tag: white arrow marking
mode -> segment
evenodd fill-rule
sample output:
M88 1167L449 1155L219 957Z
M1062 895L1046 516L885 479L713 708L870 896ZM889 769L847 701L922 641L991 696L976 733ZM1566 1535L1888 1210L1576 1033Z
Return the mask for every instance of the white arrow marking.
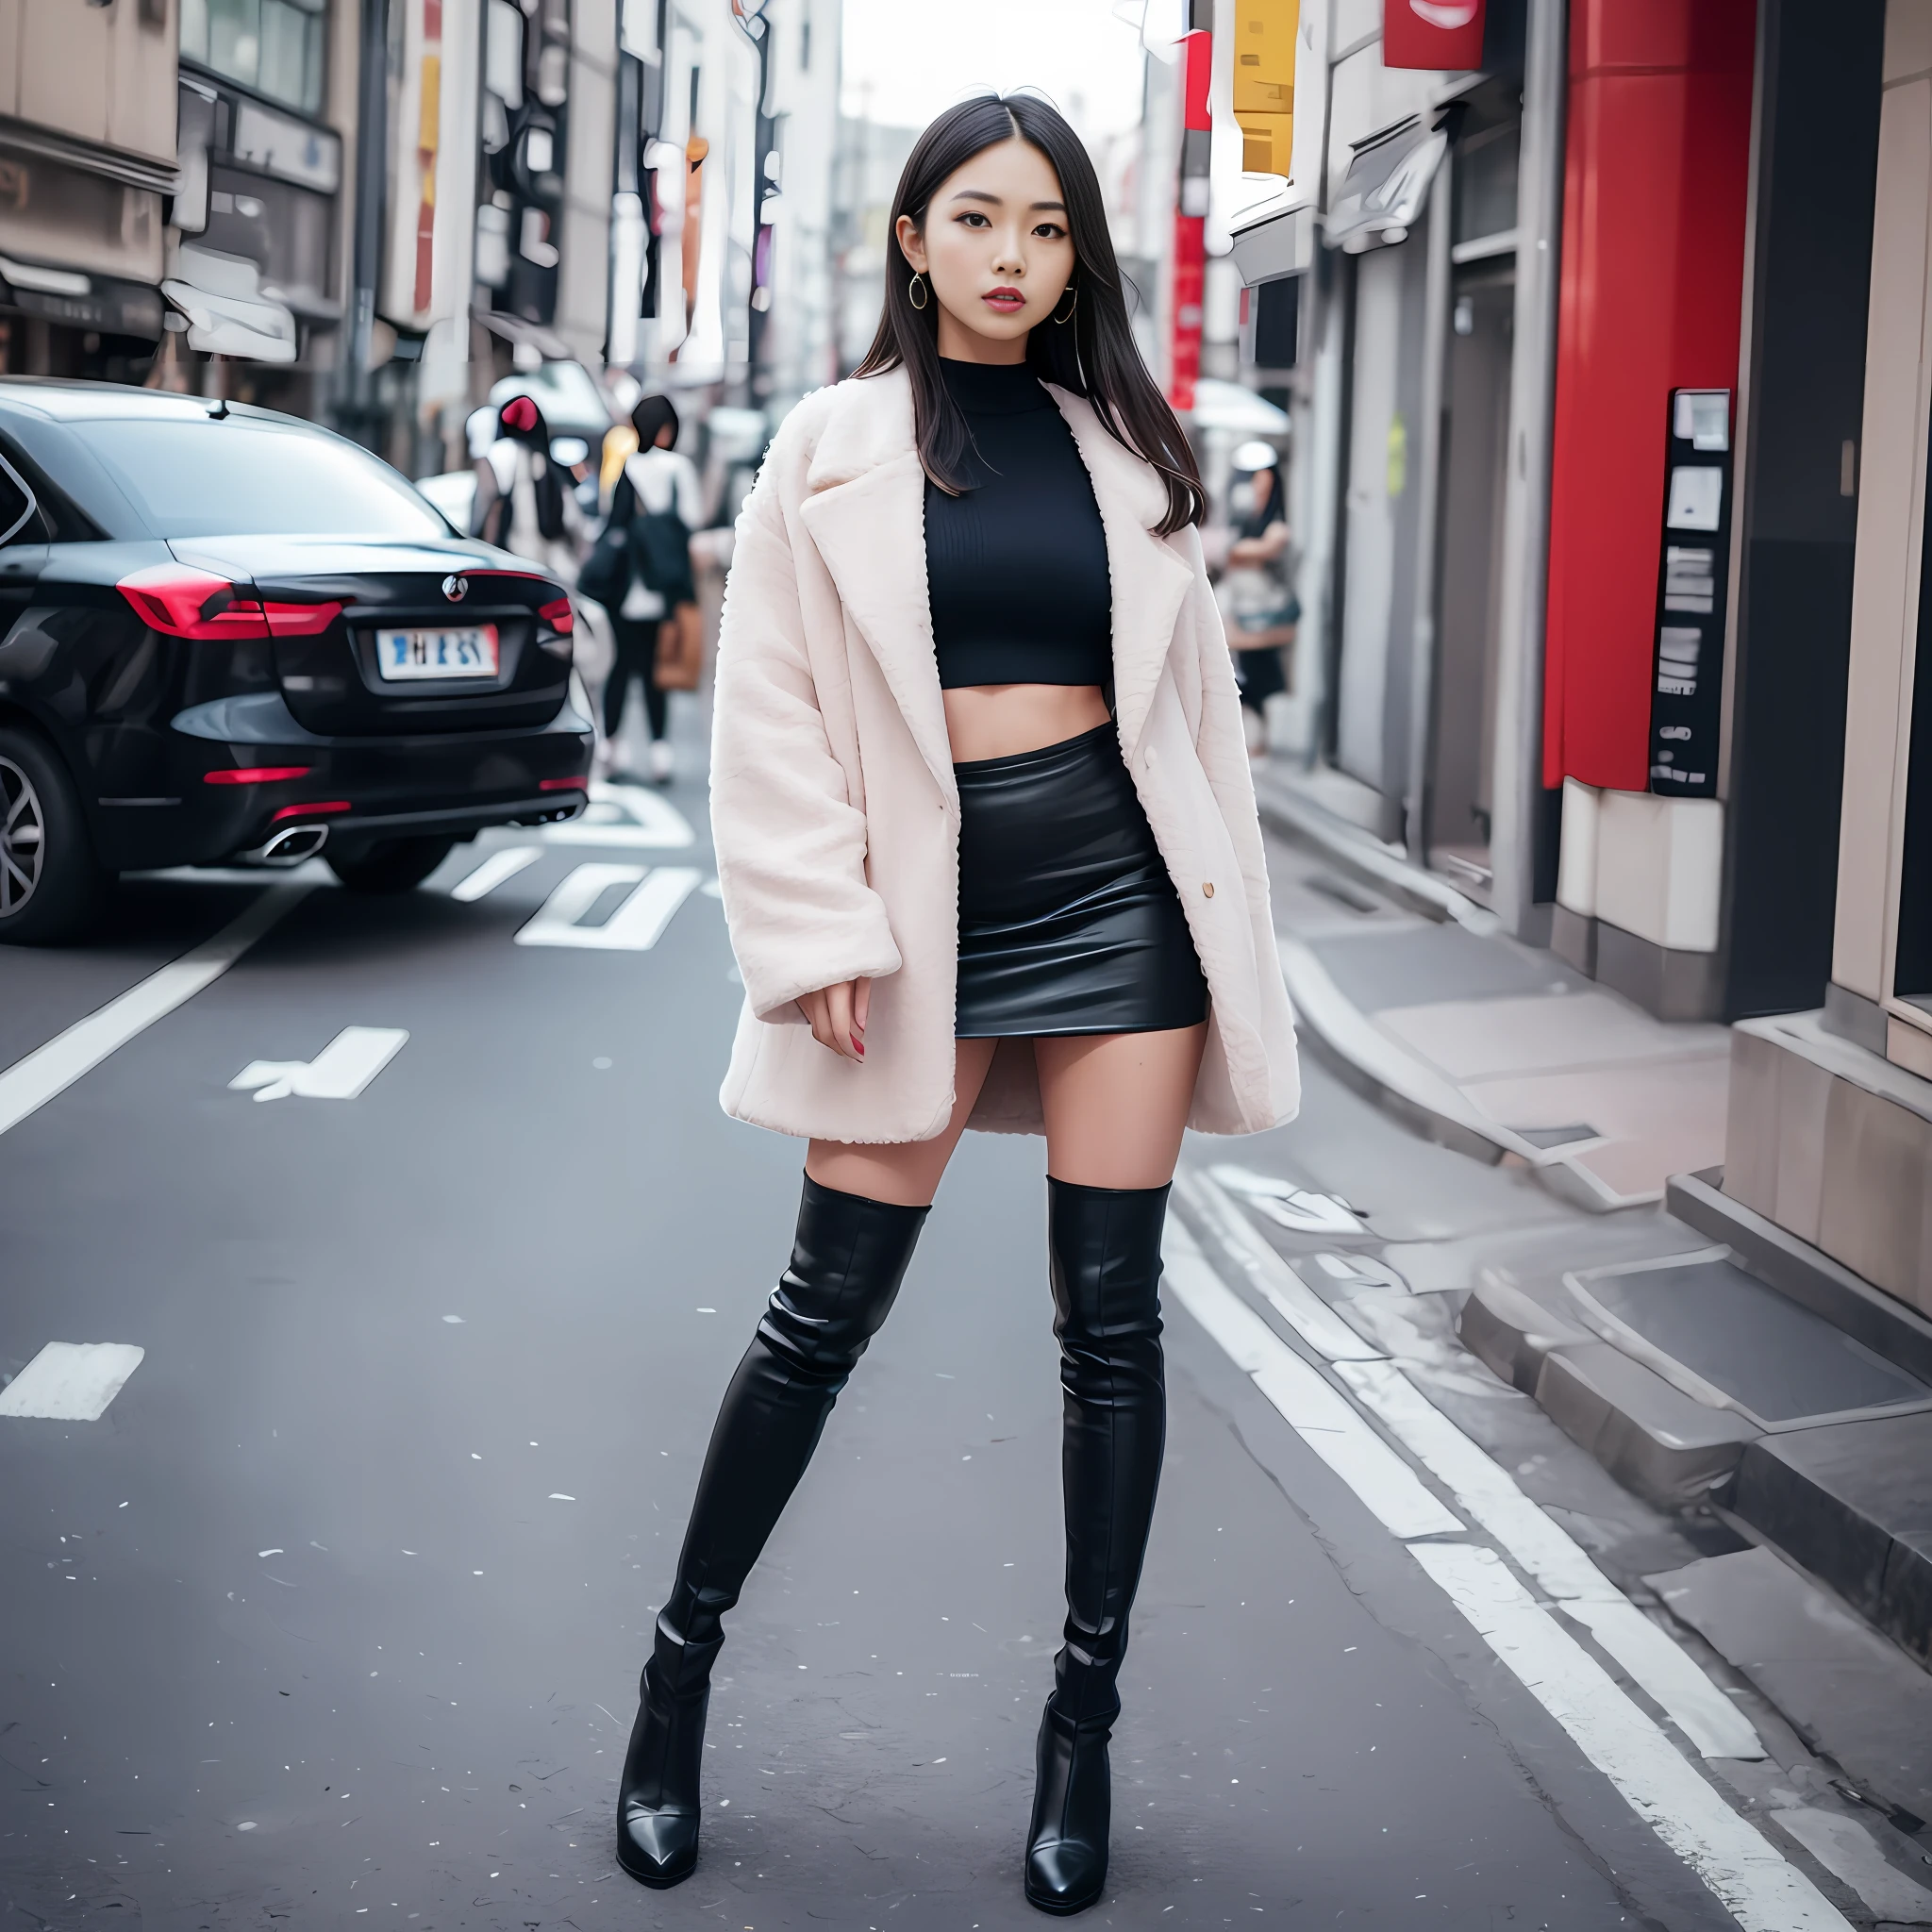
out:
M533 845L517 845L504 848L492 853L450 889L449 896L460 902L473 902L485 896L541 857L540 848Z
M541 909L516 934L516 943L595 950L648 950L654 947L680 906L705 876L698 869L683 867L646 868L629 864L588 863L576 867L553 891ZM576 924L610 887L635 883L635 889L603 925L591 927Z
M101 1416L143 1358L143 1348L128 1344L48 1342L0 1395L0 1416L92 1422Z
M351 1026L343 1029L313 1061L253 1061L229 1082L231 1091L254 1091L258 1103L292 1096L329 1099L357 1098L408 1041L408 1033L403 1029Z

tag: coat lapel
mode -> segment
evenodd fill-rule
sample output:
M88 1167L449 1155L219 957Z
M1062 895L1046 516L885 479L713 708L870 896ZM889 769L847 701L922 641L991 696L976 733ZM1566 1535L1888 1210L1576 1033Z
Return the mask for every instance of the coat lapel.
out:
M1191 567L1152 530L1166 509L1166 491L1157 473L1108 432L1088 400L1050 385L1048 390L1065 415L1089 474L1102 520L1109 568L1116 720L1124 755L1131 757L1140 741L1192 577Z
M846 609L876 660L943 797L958 802L933 637L924 541L924 475L914 448L909 384L902 370L852 385L848 408L828 422L810 467L801 515Z
M848 405L828 421L810 466L801 514L846 609L871 650L944 798L958 802L935 652L925 557L924 476L914 448L909 380L902 370L850 385ZM1166 508L1166 494L1156 473L1108 433L1087 400L1049 385L1073 432L1099 508L1108 558L1116 716L1124 752L1131 757L1141 735L1192 576L1191 566L1151 529Z

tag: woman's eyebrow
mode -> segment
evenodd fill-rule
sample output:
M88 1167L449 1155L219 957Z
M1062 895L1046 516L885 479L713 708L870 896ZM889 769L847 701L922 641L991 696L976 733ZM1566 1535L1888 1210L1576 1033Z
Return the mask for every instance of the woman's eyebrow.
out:
M952 200L966 200L982 202L995 207L1004 206L1004 198L989 191L968 190L957 191ZM1032 211L1057 210L1064 213L1066 209L1063 202L1057 200L1040 200L1029 205Z

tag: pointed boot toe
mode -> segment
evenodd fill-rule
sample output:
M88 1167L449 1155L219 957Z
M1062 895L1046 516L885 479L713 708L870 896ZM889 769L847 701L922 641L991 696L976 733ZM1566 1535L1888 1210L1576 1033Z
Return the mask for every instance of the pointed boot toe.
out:
M617 1853L618 1863L626 1874L651 1889L670 1889L690 1876L696 1864L701 1818L697 1808L650 1807L634 1798L625 1802L620 1813Z
M1060 1840L1029 1845L1025 1868L1024 1890L1028 1904L1052 1915L1070 1915L1082 1911L1098 1902L1105 1889L1107 1871L1107 1848L1075 1840Z

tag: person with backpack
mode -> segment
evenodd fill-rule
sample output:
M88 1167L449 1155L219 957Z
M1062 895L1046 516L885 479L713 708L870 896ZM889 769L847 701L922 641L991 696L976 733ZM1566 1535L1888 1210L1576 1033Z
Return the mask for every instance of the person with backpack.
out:
M702 664L703 638L690 547L691 533L703 521L702 493L695 465L675 448L681 425L670 399L655 393L641 399L631 413L639 442L614 486L609 515L582 588L608 609L615 641L615 660L603 695L606 741L615 747L633 678L642 683L650 740L649 777L661 785L673 776L673 757L667 732L669 692L695 689Z
M498 413L497 437L475 461L476 487L470 533L530 561L569 588L575 585L588 526L572 492L570 474L551 457L551 434L538 403L526 394L507 400Z

